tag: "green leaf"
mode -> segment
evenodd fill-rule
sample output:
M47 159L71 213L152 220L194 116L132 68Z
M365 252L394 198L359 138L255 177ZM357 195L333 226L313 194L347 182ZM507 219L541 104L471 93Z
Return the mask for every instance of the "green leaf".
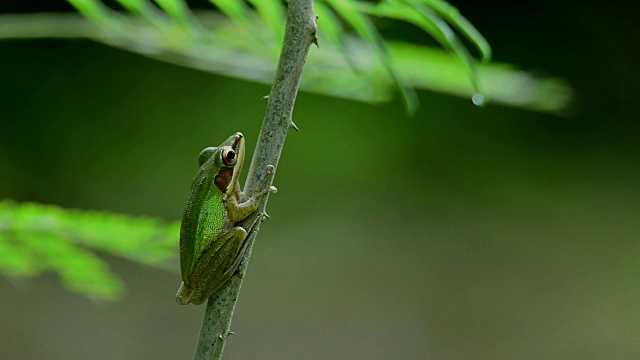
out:
M160 7L163 10L173 19L175 23L182 27L189 36L196 34L196 35L202 32L201 26L192 15L191 11L185 2L181 0L154 0Z
M311 52L300 87L304 90L361 101L389 101L394 90L399 89L406 106L412 112L417 106L414 87L477 99L478 88L493 102L539 111L562 113L572 100L573 92L566 82L537 76L500 64L482 65L482 72L463 43L461 37L468 39L471 45L478 49L483 60L491 58L491 49L479 32L453 7L443 0L384 0L378 4L351 0L317 0L316 4L321 50ZM163 12L148 1L136 0L119 0L130 14L112 11L99 0L70 0L80 12L98 26L81 21L70 14L0 14L0 38L87 38L170 63L266 84L272 83L280 48L284 10L280 0L251 0L253 8L242 0L210 0L226 17L211 11L189 12L185 0L163 0ZM374 24L375 17L391 18L416 24L456 57L442 57L440 53L425 46L405 44L413 50L394 53L391 47L401 43L382 39ZM433 70L444 62L456 64L447 74L434 74ZM500 77L500 89L520 89L517 93L502 92L495 83L484 78L487 74ZM422 64L422 71L404 69L404 63ZM525 77L530 86L522 89ZM459 72L466 76L461 82ZM356 32L348 32L344 25Z
M248 16L248 12L249 10L246 4L243 0L210 0L221 12L228 16L232 19L237 23L246 27L248 27L250 23Z
M112 31L118 31L120 26L119 20L117 14L99 1L89 0L68 0L80 13L92 21Z
M492 57L492 51L490 46L486 39L479 32L465 17L461 15L457 9L444 1L440 0L413 0L417 3L421 3L427 6L437 13L441 17L463 34L479 51L484 62L490 61Z
M412 23L421 28L435 38L442 46L451 51L461 60L468 75L475 93L479 91L477 75L473 58L472 57L447 23L431 10L415 2L409 1L406 3L399 1L385 1L372 8L371 13L378 16L402 20Z
M123 295L123 287L120 281L108 271L107 265L95 255L88 251L77 246L58 234L43 232L36 233L25 231L16 234L15 241L21 243L31 251L33 257L43 270L52 270L58 273L66 287L73 291L82 293L93 299L106 300L117 300Z
M345 39L346 37L342 23L337 15L323 2L314 2L314 11L317 16L318 36L319 37L318 46L322 45L322 52L329 51L331 52L331 47L337 52L336 56L343 58L346 63L350 65L351 69L355 72L359 70L357 65L348 52ZM327 49L325 41L328 41L330 48Z
M257 38L256 34L269 33L265 23L258 21L246 26L230 18L209 11L194 14L211 36L191 36L187 33L180 35L183 28L172 26L168 32L139 16L116 17L113 21L121 25L117 31L108 31L74 14L0 14L0 39L49 38L87 38L165 62L269 85L273 79L278 58L272 35ZM372 102L389 101L397 86L370 46L360 38L340 31L341 48L323 39L323 17L318 22L320 37L320 49L312 52L308 58L300 89L306 91L360 101ZM490 63L477 65L479 86L491 102L530 110L562 114L574 98L573 89L563 80L536 75L506 64ZM474 94L468 75L461 71L460 60L439 49L420 45L386 40L385 45L398 77L404 79L406 86L469 98Z
M179 0L154 0L159 6L162 9L173 18L182 23L188 23L188 17L190 12L187 6L183 1Z
M284 27L286 20L286 11L281 1L279 0L248 0L255 8L260 17L265 21L276 39L278 44L282 44L284 37Z
M36 259L32 256L32 252L22 243L15 242L10 240L10 235L5 233L0 232L0 272L4 273L11 276L33 276L37 274L40 269L36 262Z
M156 26L159 27L167 26L167 22L168 18L160 11L147 0L117 0L125 9L133 14L140 16Z
M135 14L143 14L148 12L150 8L151 7L149 2L144 0L117 0L125 9Z
M385 49L385 43L373 24L370 18L363 14L362 10L368 8L368 5L349 0L326 0L336 12L340 16L353 27L360 37L372 47L376 56L383 64L387 72L391 77L395 86L399 89L408 112L413 113L417 110L418 104L417 96L412 88L407 87L403 80L398 75Z
M33 276L43 271L53 271L58 273L63 282L69 289L99 300L114 300L120 298L123 294L122 282L108 270L106 263L98 257L97 251L122 257L148 265L160 266L167 260L176 257L179 234L179 223L166 224L160 220L107 213L64 209L57 207L30 203L20 204L5 200L0 203L0 271L11 276Z

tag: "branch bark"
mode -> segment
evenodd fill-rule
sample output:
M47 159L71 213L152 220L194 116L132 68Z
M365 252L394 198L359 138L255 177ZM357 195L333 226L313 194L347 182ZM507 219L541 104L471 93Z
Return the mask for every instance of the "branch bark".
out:
M276 170L287 133L293 127L292 114L305 61L311 44L317 43L315 17L313 10L313 0L291 0L288 6L285 36L277 70L255 151L253 155L244 190L248 194L254 194L267 174L267 166L272 165ZM248 244L244 257L234 275L214 294L209 298L194 356L195 360L221 359L227 337L229 334L233 313L241 286L247 269L253 246L260 224L259 220L247 238ZM239 224L247 229L257 216L262 216L265 210L269 194L264 194L257 212Z

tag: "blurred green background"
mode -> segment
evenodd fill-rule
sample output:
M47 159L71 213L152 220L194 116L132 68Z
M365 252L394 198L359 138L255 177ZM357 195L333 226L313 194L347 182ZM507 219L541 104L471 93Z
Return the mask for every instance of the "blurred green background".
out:
M225 356L232 359L640 359L640 186L639 125L633 105L638 103L637 55L630 45L639 43L636 21L613 2L565 1L526 3L452 1L490 42L499 61L512 63L531 71L563 77L573 85L578 95L567 118L496 106L474 107L470 100L420 92L421 109L414 118L407 117L399 100L377 106L300 93L293 118L302 131L289 135L274 184L280 191L269 199L269 214L274 218L262 227L240 297ZM219 143L235 131L244 131L251 154L264 111L268 87L169 65L86 41L0 41L0 197L91 210L102 210L179 220L201 148ZM173 300L179 281L177 259L163 271L105 255L111 267L128 285L124 301L98 304L64 289L53 273L33 279L0 278L0 354L7 359L190 359L205 306L178 307ZM2 12L65 10L65 5L18 1L1 4ZM386 31L394 38L415 36L410 28L392 25ZM309 57L323 50L312 47Z

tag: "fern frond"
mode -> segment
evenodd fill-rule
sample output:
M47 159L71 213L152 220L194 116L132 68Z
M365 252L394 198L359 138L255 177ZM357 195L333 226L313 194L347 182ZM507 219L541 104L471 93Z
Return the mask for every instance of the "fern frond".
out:
M472 24L463 16L459 12L456 8L442 0L416 0L417 3L421 3L429 7L441 17L450 25L459 31L477 48L481 55L483 62L489 62L492 57L492 51L488 42Z
M206 31L207 36L194 36L183 29L175 26L158 9L153 21L135 13L127 16L106 9L100 18L109 20L108 26L97 25L75 14L0 14L0 39L65 38L86 38L165 62L269 85L272 81L277 63L279 47L265 23L251 10L229 10L247 6L242 0L210 0L226 4L225 16L209 11L195 13L195 17ZM320 51L315 51L308 59L300 88L305 91L366 102L389 101L397 87L369 45L361 38L344 31L342 21L328 6L319 1L316 5L319 15L326 14L318 19ZM562 113L572 101L573 91L567 83L557 78L540 78L510 65L495 63L476 64L479 82L482 92L492 102L537 111ZM385 48L398 76L406 86L470 98L475 92L466 74L461 71L460 60L446 51L410 43L385 40ZM326 32L329 27L333 32L331 36Z
M239 24L244 27L249 27L249 9L244 0L210 0L221 12L231 18L235 22Z
M374 25L371 16L387 17L412 22L438 40L440 44L457 56L462 62L469 78L473 93L479 92L478 78L473 59L462 43L457 38L448 23L461 30L473 44L479 48L486 61L490 56L490 49L488 44L475 28L451 6L442 0L384 0L374 6L357 0L324 0L344 22L352 27L360 38L371 47L373 57L380 63L393 84L401 93L407 110L412 114L419 104L414 90L400 74L397 66L393 64L385 43ZM238 25L246 28L250 25L248 19L253 11L266 24L278 45L282 42L285 9L280 0L248 0L255 10L251 9L238 0L210 0L215 4ZM183 25L188 23L188 8L182 0L161 0L156 1L165 12ZM328 16L329 36L334 44L338 44L344 37L345 29L326 8L320 5L320 12ZM130 0L119 0L125 7L136 14L146 14L142 1ZM77 8L87 17L92 18L86 6ZM73 5L99 0L69 0ZM353 61L347 57L346 62L352 66ZM341 55L348 56L346 51L340 51ZM337 50L344 50L340 43ZM446 21L438 15L443 14ZM255 34L262 33L248 31Z
M92 21L110 30L116 30L115 27L117 20L114 15L114 12L99 1L89 0L68 0L78 11Z
M286 10L281 0L248 0L255 8L257 13L265 22L273 35L277 40L278 45L282 43L284 38L284 28L286 17Z
M372 48L373 52L391 78L394 85L399 89L402 94L406 107L410 113L414 113L417 108L418 104L417 96L412 88L408 87L398 73L388 54L384 40L375 27L371 19L362 10L366 8L365 4L358 4L358 2L349 0L326 0L336 12L340 16L355 29L356 33Z
M442 0L385 0L375 3L352 0L317 0L315 6L318 19L320 51L316 51L309 57L301 85L301 90L369 102L388 101L399 88L408 109L415 109L414 89L425 89L470 98L480 91L492 102L539 111L560 113L570 104L573 91L567 84L557 79L541 78L503 64L486 63L491 57L491 50L486 40L455 8ZM115 12L98 0L69 0L93 25L67 14L44 14L0 15L0 38L76 37L87 38L166 62L266 84L272 83L282 39L284 8L281 0L210 0L224 16L214 11L190 12L183 0L162 0L155 6L146 0L118 0L127 12ZM375 26L375 18L390 18L415 24L443 45L444 51L424 46L382 39ZM461 37L478 50L482 61L476 61L464 44ZM406 68L406 64L420 65L421 69Z
M177 240L179 236L179 223L168 224L156 219L134 217L104 212L95 212L65 209L54 206L29 203L18 204L8 200L0 201L0 272L13 276L33 276L44 271L55 271L68 288L94 299L111 300L121 297L123 293L123 283L108 270L108 266L95 252L102 252L118 256L149 265L159 266L167 260L175 257L177 253Z

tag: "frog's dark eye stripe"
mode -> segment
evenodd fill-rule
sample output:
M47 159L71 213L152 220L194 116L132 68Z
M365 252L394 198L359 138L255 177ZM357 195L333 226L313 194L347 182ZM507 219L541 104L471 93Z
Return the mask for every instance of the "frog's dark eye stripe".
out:
M222 159L225 164L231 166L235 164L237 160L236 154L234 150L231 148L225 148L223 151L222 155Z

